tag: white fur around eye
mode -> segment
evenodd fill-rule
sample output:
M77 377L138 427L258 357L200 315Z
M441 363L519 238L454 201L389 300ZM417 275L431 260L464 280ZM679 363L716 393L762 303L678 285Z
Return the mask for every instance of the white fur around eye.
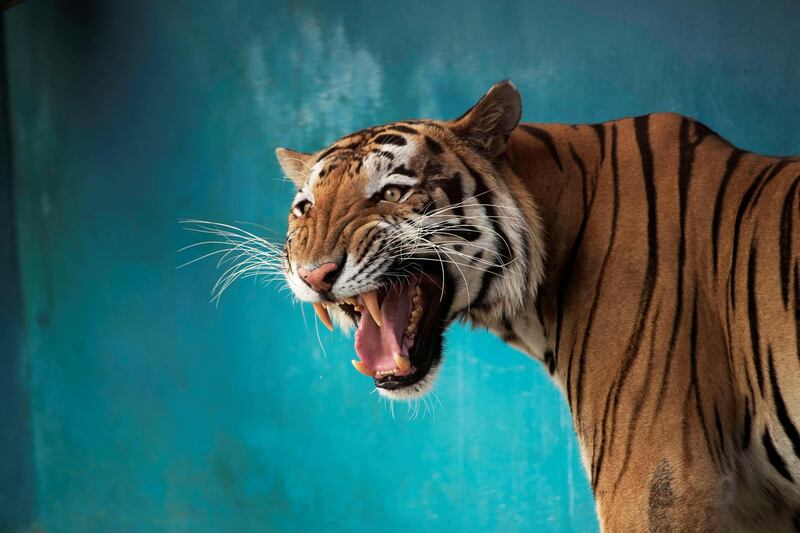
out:
M303 199L295 205L292 209L293 214L297 217L301 217L306 214L312 205L310 201L306 199Z

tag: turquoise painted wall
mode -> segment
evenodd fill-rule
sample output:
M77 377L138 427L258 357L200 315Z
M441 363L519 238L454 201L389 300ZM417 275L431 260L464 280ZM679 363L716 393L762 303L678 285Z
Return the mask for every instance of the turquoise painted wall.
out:
M316 327L310 309L293 304L286 293L248 281L233 286L215 307L207 294L217 275L210 262L175 270L188 256L176 252L195 237L179 229L179 217L254 222L282 235L291 189L281 181L272 150L279 144L310 151L360 127L402 118L458 116L496 80L510 77L523 92L525 121L589 122L663 109L694 115L742 147L772 153L800 153L800 3L772 0L769 10L746 0L643 2L534 0L495 4L473 0L432 2L208 1L133 2L29 0L7 10L4 16L13 172L14 210L2 205L2 228L14 227L17 253L2 254L7 264L19 264L20 280L3 270L3 287L20 286L22 303L9 308L25 326L22 346L3 340L5 370L25 379L2 393L18 402L17 416L3 417L0 457L12 452L32 467L18 469L31 490L20 506L0 505L0 528L38 527L47 532L169 531L519 531L593 531L598 525L563 399L539 366L487 334L456 328L448 334L448 356L432 407L414 419L398 404L391 413L350 365L351 341ZM18 494L7 470L0 470L0 495Z

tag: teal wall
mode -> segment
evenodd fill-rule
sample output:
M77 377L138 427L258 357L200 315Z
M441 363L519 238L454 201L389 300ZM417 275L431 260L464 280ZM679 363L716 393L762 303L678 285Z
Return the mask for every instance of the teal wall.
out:
M22 355L23 339L23 314L16 238L13 181L13 168L8 108L3 29L0 25L0 288L0 376L0 531L14 531L22 529L34 519L34 471L29 383Z
M281 181L272 150L279 144L311 151L356 128L407 117L456 117L497 80L510 77L523 92L525 121L589 122L663 109L694 115L741 146L770 153L800 153L800 3L772 0L769 10L747 0L644 2L520 0L500 5L474 0L432 2L215 1L123 2L77 0L54 2L27 0L4 13L13 166L0 167L0 229L17 228L3 238L0 258L12 267L1 271L3 290L21 288L22 303L0 298L9 336L0 336L4 401L13 406L13 416L0 409L0 529L39 528L48 532L166 531L492 531L591 531L597 528L590 494L563 399L539 366L488 335L456 327L448 336L448 355L431 412L412 419L401 404L390 410L350 366L351 341L316 327L310 309L292 303L287 293L249 281L232 286L216 308L207 294L217 275L209 262L175 270L188 256L176 251L195 237L179 229L179 217L253 222L283 233L291 189ZM2 197L14 190L13 210ZM15 341L20 324L24 324L23 343Z

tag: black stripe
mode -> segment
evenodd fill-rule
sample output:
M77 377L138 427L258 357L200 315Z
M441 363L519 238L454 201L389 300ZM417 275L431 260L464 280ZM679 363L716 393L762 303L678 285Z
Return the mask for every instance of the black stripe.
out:
M773 393L773 398L778 419L785 433L792 443L795 454L800 459L800 434L793 423L787 409L778 384L773 361L772 347L768 348L768 364L770 380Z
M425 141L426 145L433 155L439 155L444 151L440 144L429 136L425 136Z
M357 245L355 250L350 254L353 258L355 263L360 263L363 259L368 250L367 250L372 243L376 236L382 229L376 226L371 229L361 240Z
M563 171L563 166L552 137L548 132L539 128L525 124L521 124L519 127L524 131L541 141L546 147L560 170Z
M583 239L584 234L588 223L589 213L588 201L587 197L586 168L579 156L571 148L571 154L580 170L582 187L584 191L583 196L583 215L578 231L562 267L556 294L556 313L555 352L558 357L562 356L560 349L560 342L562 329L563 313L567 290L571 285L573 270ZM567 382L567 391L568 401L571 400L571 388L569 382Z
M798 262L795 262L794 275L794 295L795 317L796 352L796 356L800 358L800 270L798 267Z
M445 178L434 180L433 179L432 184L443 191L447 197L451 205L460 204L464 201L464 195L462 183L462 177L460 172L455 172L451 178ZM458 205L450 208L456 216L463 217L464 214L462 205Z
M605 278L605 271L616 239L619 203L619 196L617 142L617 126L612 124L611 158L613 193L612 216L609 242L598 275L598 280L595 286L592 304L586 323L585 331L579 356L577 375L575 419L580 419L581 408L583 399L583 387L585 360L585 356L591 335L593 323L600 299L601 292Z
M395 166L393 169L391 169L389 173L392 174L402 175L414 178L416 177L416 173L409 169L403 164Z
M484 308L486 302L483 302L492 282L502 276L504 266L513 258L513 253L510 247L510 242L498 221L496 209L493 205L493 195L486 185L481 175L477 172L464 160L459 155L459 160L469 173L475 182L474 196L480 199L498 242L497 243L498 248L497 253L502 263L494 264L483 273L480 287L473 300L472 308L480 310Z
M626 349L622 361L622 365L614 384L614 393L613 408L611 420L611 434L609 438L613 441L619 404L620 392L638 352L639 345L643 336L645 319L651 306L658 269L657 212L657 196L654 179L653 153L650 145L648 128L650 116L646 115L634 118L634 130L641 161L643 178L646 195L648 219L647 223L648 245L648 261L645 274L644 284L641 291L635 326L626 344Z
M335 152L340 151L349 151L360 145L361 143L359 140L344 146L336 145L329 148L325 151L317 158L315 163L320 161L324 159L328 156Z
M749 406L749 401L745 400L745 411L743 425L741 445L742 450L746 450L750 444L752 428L752 421L751 414Z
M793 482L792 476L787 469L784 461L774 446L768 430L766 428L762 437L762 442L767 454L769 461L779 474L791 482Z
M753 354L756 371L756 375L760 393L763 395L763 372L761 366L762 364L760 348L760 336L758 328L758 318L756 296L756 279L757 269L755 247L753 242L750 248L748 267L747 292L748 296L748 315L751 343L751 347Z
M758 202L762 193L771 181L782 171L785 166L789 164L789 159L783 159L778 162L770 173L759 186L756 192L752 202L749 207L750 212Z
M547 368L550 375L554 374L556 367L556 361L553 350L546 350L544 354L544 362Z
M387 144L399 146L402 146L406 145L406 139L400 135L394 134L380 134L373 138L372 142L376 144Z
M605 397L604 411L600 426L601 428L600 447L596 461L594 465L594 471L591 480L593 491L596 491L600 478L605 457L606 427L611 404L611 394L613 390L610 386Z
M572 376L572 371L574 360L574 352L577 340L577 334L573 334L570 348L567 357L568 364L566 374L564 381L567 394L567 401L571 412L574 412L574 407L572 403L572 385L573 381Z
M698 381L697 356L697 324L698 320L697 313L697 293L695 289L693 301L692 316L690 335L690 389L694 390L695 409L701 426L710 456L714 457L714 452L704 412L703 412L700 389Z
M324 159L329 155L340 148L336 147L338 146L333 146L324 151L316 160L316 162L318 162Z
M389 125L388 129L410 134L416 134L420 133L415 129L401 124L393 124Z
M600 123L598 124L592 124L591 127L597 135L600 149L600 164L604 163L605 157L605 123Z
M356 211L357 212L351 212L343 215L336 226L327 228L325 235L326 240L329 246L336 246L342 233L346 230L346 228L360 217L360 213Z
M586 166L582 159L576 152L573 145L569 142L570 155L574 163L579 167L582 184L582 196L583 200L584 218L586 213L589 202L588 193L588 187L586 177L587 177Z
M738 149L734 149L731 153L726 163L726 169L721 181L719 189L716 198L712 226L712 249L714 273L717 274L718 266L718 254L719 234L721 222L721 217L724 197L729 183L737 167L744 152Z
M593 180L593 187L590 200L589 196L586 165L570 143L570 155L580 171L583 194L583 215L580 227L568 255L562 268L562 272L557 289L556 301L557 311L555 339L555 352L558 358L562 357L560 343L562 328L563 313L568 288L573 276L573 271L583 240L589 217L596 193L597 180ZM566 378L567 403L572 407L572 371L574 348L577 338L577 333L573 338L568 358L568 370Z
M461 238L467 241L472 242L479 239L482 234L476 226L469 224L462 224L457 227L448 229L446 234L456 237ZM461 251L460 246L462 245L455 244L456 251Z
M730 296L731 300L731 304L735 309L736 301L736 270L739 242L739 235L741 228L741 223L747 208L758 185L769 170L775 166L775 163L764 168L755 179L743 196L736 215L732 245L732 250L730 262L729 279L731 290Z
M683 309L686 245L686 215L688 199L688 194L693 168L697 144L689 141L689 130L690 122L684 118L681 124L679 136L679 160L678 179L679 201L679 236L677 266L676 306L671 333L665 358L665 370L662 374L659 392L657 396L656 413L660 412L663 407L669 380L671 375L670 371L675 352L682 319Z
M625 449L624 456L621 462L622 466L617 479L622 479L630 463L629 462L633 447L633 440L637 433L638 423L642 414L645 401L651 393L650 386L653 375L652 368L657 352L656 348L657 328L660 312L660 308L656 308L652 321L651 335L648 355L647 366L644 372L645 380L640 388L632 405L631 414L627 428L624 434L625 440Z
M390 161L394 160L394 154L383 150L379 150L375 149L371 152L386 158L390 160Z
M781 218L781 223L779 240L780 258L780 266L781 288L784 307L788 308L789 288L793 240L792 239L793 216L796 209L794 209L795 197L798 185L800 182L800 176L797 176L791 186L784 200Z
M718 440L718 449L720 457L727 460L726 443L725 433L723 427L717 404L714 408L715 418L715 427L717 432Z

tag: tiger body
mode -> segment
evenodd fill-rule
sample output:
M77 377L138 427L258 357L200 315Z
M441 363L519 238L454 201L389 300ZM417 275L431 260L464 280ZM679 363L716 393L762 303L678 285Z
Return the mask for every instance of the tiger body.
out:
M379 392L395 399L421 394L429 390L441 359L441 334L452 321L467 321L486 328L543 363L567 399L604 531L790 531L800 526L800 230L800 159L767 157L739 150L698 122L669 112L590 125L519 124L519 95L511 83L495 86L479 103L456 121L410 121L357 132L314 154L277 150L284 171L298 186L285 247L284 267L289 286L300 299L313 303L322 320L356 324L357 370L374 378ZM411 313L405 333L392 332L404 348L409 337L415 343L387 366L375 328L386 346L386 323L397 311L388 307L405 294L396 284L417 284L420 277L433 279L436 294ZM415 306L427 284L408 289ZM376 310L376 290L385 304Z
M612 531L689 531L702 530L791 531L798 527L796 514L800 509L800 358L800 215L798 190L800 160L768 157L738 150L698 122L673 114L655 114L588 126L523 125L513 132L507 151L513 169L537 203L547 237L548 263L536 306L545 339L544 353L525 345L526 332L497 330L501 336L542 360L567 396L604 529Z

